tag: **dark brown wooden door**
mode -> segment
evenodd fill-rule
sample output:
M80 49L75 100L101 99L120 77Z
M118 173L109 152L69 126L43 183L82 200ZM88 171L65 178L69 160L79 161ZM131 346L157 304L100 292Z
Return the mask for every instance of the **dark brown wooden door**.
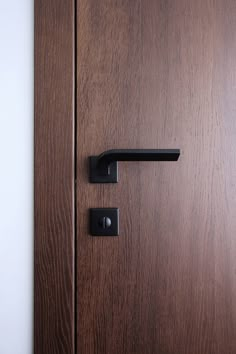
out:
M77 236L77 354L236 354L236 4L235 0L80 0L77 4ZM178 162L135 162L119 163L119 184L90 184L88 180L88 157L114 148L181 148L181 156ZM118 207L120 211L120 237L91 237L88 232L88 210L92 207Z

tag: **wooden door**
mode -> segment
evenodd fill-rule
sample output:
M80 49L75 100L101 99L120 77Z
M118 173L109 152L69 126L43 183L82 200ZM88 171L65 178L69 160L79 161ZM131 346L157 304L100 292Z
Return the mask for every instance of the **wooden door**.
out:
M77 247L77 354L132 354L236 354L236 98L236 2L232 0L142 0L80 0L77 4L77 97ZM88 157L112 148L181 148L181 155L178 162L136 162L119 163L119 184L90 184L88 178ZM93 207L118 207L120 211L120 235L116 237L91 237L88 231L88 210Z

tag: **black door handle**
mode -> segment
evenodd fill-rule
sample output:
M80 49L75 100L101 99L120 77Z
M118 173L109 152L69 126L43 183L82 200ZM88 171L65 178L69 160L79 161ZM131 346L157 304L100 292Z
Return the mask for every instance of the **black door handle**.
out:
M90 156L90 183L118 183L118 161L177 161L180 155L180 149L115 149L113 150L108 150L97 156Z

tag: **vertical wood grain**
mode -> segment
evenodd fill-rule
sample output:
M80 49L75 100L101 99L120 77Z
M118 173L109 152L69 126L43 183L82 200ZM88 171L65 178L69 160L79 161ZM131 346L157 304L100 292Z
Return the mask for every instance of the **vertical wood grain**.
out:
M35 0L35 253L34 292L34 354L74 354L74 2L70 0L49 1L45 0Z
M77 43L78 47L77 90L77 166L78 182L77 186L78 290L77 298L78 308L78 354L155 354L236 354L236 216L236 183L236 126L235 122L236 102L236 4L234 0L178 0L174 1L160 0L79 0L77 15ZM182 153L178 163L119 163L119 183L115 185L88 184L88 156L98 154L109 148L180 148ZM88 233L88 211L89 207L120 207L120 236L116 238L91 237Z

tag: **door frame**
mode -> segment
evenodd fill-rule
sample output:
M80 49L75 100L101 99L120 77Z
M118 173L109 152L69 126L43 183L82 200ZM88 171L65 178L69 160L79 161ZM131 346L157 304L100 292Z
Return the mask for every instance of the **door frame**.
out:
M34 0L34 147L34 350L35 354L59 353L72 354L75 350L75 255L75 158L75 101L75 0Z

